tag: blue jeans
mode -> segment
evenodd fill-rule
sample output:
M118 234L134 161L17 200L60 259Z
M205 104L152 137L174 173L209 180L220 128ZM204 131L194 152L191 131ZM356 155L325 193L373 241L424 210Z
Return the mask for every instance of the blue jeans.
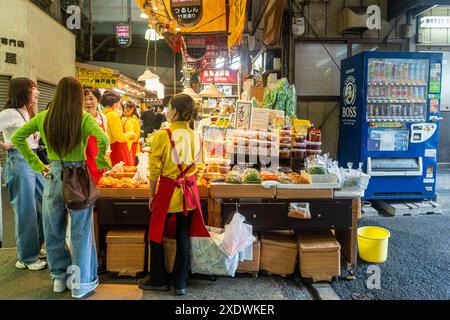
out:
M49 174L45 177L44 188L43 215L43 223L45 234L47 257L52 279L66 280L70 277L69 282L76 285L71 286L72 294L84 294L92 291L98 283L97 269L98 265L94 233L93 224L93 208L81 210L71 210L66 207L63 195L63 186L61 178L61 161L53 161L50 167ZM65 244L68 213L71 218L71 235L70 239L71 245L71 253ZM64 162L63 166L79 166L82 162Z
M44 236L42 224L42 206L43 188L44 180L42 175L35 172L25 160L22 155L17 149L13 148L7 154L5 169L5 182L9 192L9 199L15 215L15 235L17 250L18 260L26 264L31 264L37 261L42 244L44 241Z

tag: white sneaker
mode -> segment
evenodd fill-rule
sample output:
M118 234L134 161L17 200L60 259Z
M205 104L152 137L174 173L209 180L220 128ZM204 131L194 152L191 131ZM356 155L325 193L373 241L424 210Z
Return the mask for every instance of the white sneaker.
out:
M38 257L40 259L45 259L46 257L46 251L45 249L41 249Z
M59 279L55 279L53 282L53 291L56 293L61 293L66 291L67 290L67 286L66 281Z
M16 262L15 267L19 269L27 269L32 271L36 271L41 270L45 268L47 264L46 262L38 259L37 261L31 264L28 264L28 265L19 261Z
M95 289L98 287L99 283L99 281L97 281L96 285L89 291L84 293L76 294L72 293L72 298L77 299L86 298L94 293Z

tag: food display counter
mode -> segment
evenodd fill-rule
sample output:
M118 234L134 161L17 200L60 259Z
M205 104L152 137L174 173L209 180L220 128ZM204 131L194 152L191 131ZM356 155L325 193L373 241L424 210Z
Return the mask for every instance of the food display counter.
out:
M224 227L231 219L237 209L246 219L246 223L251 224L254 231L285 230L303 231L312 230L334 230L335 235L342 247L342 252L345 257L349 267L355 267L357 260L357 244L356 239L357 221L360 210L360 198L334 198L332 189L280 189L275 187L265 188L259 184L253 184L232 185L224 183L211 183L210 187L199 187L203 214L205 223L212 227ZM101 196L96 205L96 218L100 263L100 268L104 267L106 251L106 234L110 229L119 227L134 228L138 227L148 229L151 213L148 207L148 189L100 188ZM292 218L288 216L290 203L309 203L311 217L306 219Z

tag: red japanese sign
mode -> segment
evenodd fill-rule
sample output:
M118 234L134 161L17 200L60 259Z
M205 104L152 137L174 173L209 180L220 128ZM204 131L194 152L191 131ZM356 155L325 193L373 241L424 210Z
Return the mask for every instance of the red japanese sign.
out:
M237 71L229 69L226 69L222 70L205 70L201 71L200 76L201 82L204 84L209 83L213 83L213 79L215 84L237 84L238 80Z
M202 0L171 0L170 3L171 11L172 15L178 23L182 26L187 27L191 27L196 25L201 20L202 16Z

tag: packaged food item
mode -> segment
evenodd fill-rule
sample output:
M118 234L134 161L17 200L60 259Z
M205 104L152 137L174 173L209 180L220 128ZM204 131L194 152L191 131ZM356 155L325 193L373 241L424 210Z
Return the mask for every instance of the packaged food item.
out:
M291 137L293 133L293 131L288 129L283 129L281 130L280 131L280 137L284 137L287 136Z
M279 177L277 173L273 171L265 169L262 169L260 175L262 180L265 181L271 180L272 181L279 181Z
M208 158L205 160L205 164L210 165L228 166L231 164L231 160L230 159L218 158Z
M290 136L281 136L280 139L280 143L291 144L292 142L292 137Z
M263 106L264 108L273 109L273 107L276 101L277 97L277 87L272 85L268 85L265 89L264 91Z
M310 150L320 150L322 146L322 142L313 142L309 141L305 144L307 144L307 149Z
M283 158L289 158L290 156L290 149L281 149L279 153L280 157Z
M294 142L292 145L293 148L300 149L306 149L307 145L308 144L304 143Z
M244 137L250 140L251 139L257 139L258 135L258 132L254 131L245 131L244 133Z
M297 119L293 119L293 128L296 134L302 134L306 136L310 127L311 127L311 122L308 120Z
M268 132L258 131L257 134L257 139L261 141L264 141L269 139L269 134Z
M294 138L295 142L300 143L306 143L306 134L295 134Z
M258 146L261 148L270 148L272 146L272 142L266 140L264 141L259 140L258 142Z
M278 177L278 181L281 183L285 184L289 184L291 181L289 179L288 175L286 173L282 172L277 172Z
M307 156L307 150L305 149L292 149L291 152L291 156L296 159L305 159Z
M299 219L311 219L311 217L309 203L290 203L289 211L288 213L288 217Z
M248 140L248 146L251 147L255 147L259 145L259 140L255 139L252 139Z
M244 183L260 183L261 181L261 177L259 173L256 169L252 168L245 170L244 174L242 175L242 179Z
M235 184L241 184L242 182L241 173L237 171L232 170L227 173L225 180L226 183Z
M287 95L285 105L285 113L287 117L292 117L296 115L297 109L297 98L295 85L291 85L287 90Z
M280 143L280 148L290 149L292 146L292 144L290 143Z
M296 173L290 173L289 175L288 173L288 178L293 182L291 183L298 184L311 184L312 182L309 177L301 175L302 174Z
M310 136L309 141L312 142L321 142L321 133L320 129L312 128L310 131Z

